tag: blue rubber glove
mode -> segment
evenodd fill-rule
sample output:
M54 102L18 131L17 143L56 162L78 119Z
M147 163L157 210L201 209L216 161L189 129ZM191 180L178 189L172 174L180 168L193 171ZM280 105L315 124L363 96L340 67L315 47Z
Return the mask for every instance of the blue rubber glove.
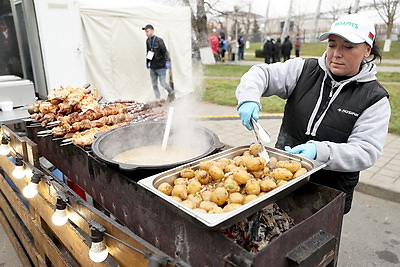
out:
M292 148L288 147L290 146L285 146L285 151L289 152L289 153L303 157L314 160L316 157L317 153L317 149L316 145L312 142L307 142L307 143L296 146Z
M252 130L253 128L251 121L251 117L252 118L258 121L259 117L258 115L260 110L258 103L257 103L253 101L249 101L241 104L238 109L238 113L242 121L242 123L248 130Z
M170 67L170 61L166 61L165 66L166 69L169 69Z

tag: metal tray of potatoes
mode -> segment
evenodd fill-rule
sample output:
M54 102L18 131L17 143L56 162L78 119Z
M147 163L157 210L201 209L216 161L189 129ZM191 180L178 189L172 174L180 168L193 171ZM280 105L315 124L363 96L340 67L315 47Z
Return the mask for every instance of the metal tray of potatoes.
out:
M217 214L203 213L195 211L168 196L157 189L161 183L166 182L172 185L175 179L178 178L181 170L186 168L190 168L194 170L198 169L201 161L211 160L215 161L221 158L228 158L232 159L237 156L239 156L249 149L249 146L238 146L192 162L149 177L138 181L140 185L147 189L166 201L167 206L172 209L172 211L189 220L198 226L212 230L228 227L237 222L251 215L290 193L304 184L307 183L311 174L325 167L325 164L305 158L290 154L285 151L270 147L265 147L270 157L275 157L279 160L295 160L300 162L302 166L307 169L307 173L291 180L285 184L274 189L246 204L232 211Z

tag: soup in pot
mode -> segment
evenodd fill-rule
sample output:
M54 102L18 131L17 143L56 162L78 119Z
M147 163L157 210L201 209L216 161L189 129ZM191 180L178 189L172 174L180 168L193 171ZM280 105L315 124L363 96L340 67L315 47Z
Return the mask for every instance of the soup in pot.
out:
M170 164L178 162L184 161L190 158L195 158L193 157L198 156L190 149L178 146L170 146L165 149L167 150L162 150L160 145L154 145L150 146L140 147L125 151L119 154L112 159L116 161L127 164L140 165L161 165Z

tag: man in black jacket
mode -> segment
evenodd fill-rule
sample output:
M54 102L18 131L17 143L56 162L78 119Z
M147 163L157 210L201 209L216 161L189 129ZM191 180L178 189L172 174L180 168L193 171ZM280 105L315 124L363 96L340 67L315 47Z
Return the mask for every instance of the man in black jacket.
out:
M170 68L170 62L169 55L163 40L155 35L154 34L154 27L149 24L141 29L144 30L147 37L146 44L147 53L146 58L146 68L150 69L150 73L152 84L156 99L160 99L160 92L158 88L158 78L161 84L168 92L168 100L172 102L175 98L175 92L171 87L166 81L166 69Z

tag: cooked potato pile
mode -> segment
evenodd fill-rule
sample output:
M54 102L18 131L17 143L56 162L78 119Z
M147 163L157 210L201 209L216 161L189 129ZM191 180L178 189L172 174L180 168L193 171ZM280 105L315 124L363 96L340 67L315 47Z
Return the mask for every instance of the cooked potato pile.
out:
M261 151L260 144L253 144L243 154L232 159L222 158L216 161L201 161L199 165L199 169L195 170L188 168L181 170L179 177L174 180L173 185L165 182L158 185L158 190L184 205L198 212L216 214L231 211L238 208L243 205L252 201L266 193L276 188L285 184L292 179L299 177L308 171L302 167L300 162L292 160L279 161L274 157L270 157L270 162L267 164L265 160L257 155Z

